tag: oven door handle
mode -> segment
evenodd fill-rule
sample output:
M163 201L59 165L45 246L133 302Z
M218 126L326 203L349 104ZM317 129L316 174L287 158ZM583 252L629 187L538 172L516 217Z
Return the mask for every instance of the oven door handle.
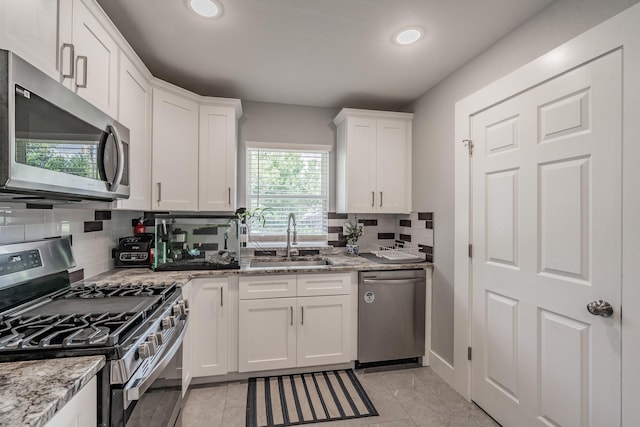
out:
M132 402L140 399L171 361L180 348L187 329L188 316L179 332L173 335L176 339L168 346L161 356L156 358L157 362L149 374L146 377L134 379L132 387L125 387L124 400L124 408L126 409Z

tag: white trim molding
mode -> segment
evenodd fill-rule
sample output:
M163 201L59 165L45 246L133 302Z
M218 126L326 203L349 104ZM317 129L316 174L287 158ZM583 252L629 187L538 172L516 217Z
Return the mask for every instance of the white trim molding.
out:
M471 343L470 328L472 290L471 261L468 255L468 246L471 242L470 217L470 175L469 152L462 142L470 136L469 117L479 112L488 105L494 105L522 91L615 50L621 49L623 56L623 160L623 183L622 284L622 296L631 308L640 298L640 287L637 283L640 275L640 227L635 223L640 216L640 192L637 184L640 180L640 97L640 39L637 28L640 18L640 4L637 4L460 101L455 104L455 184L454 301L454 356L452 372L452 383L455 389L465 397L470 398L471 374L466 352ZM625 309L622 327L622 426L637 425L636 397L640 392L640 318L640 310ZM438 358L433 357L432 367L436 370L434 361Z

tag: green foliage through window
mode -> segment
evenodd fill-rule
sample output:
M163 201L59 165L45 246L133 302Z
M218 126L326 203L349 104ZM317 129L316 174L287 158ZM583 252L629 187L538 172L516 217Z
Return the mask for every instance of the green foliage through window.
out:
M289 211L296 215L298 236L303 239L307 236L326 237L327 231L328 191L328 151L304 151L249 148L247 152L248 177L247 188L247 208L252 209L258 207L268 207L273 214L268 220L264 227L254 227L251 232L253 236L285 236Z

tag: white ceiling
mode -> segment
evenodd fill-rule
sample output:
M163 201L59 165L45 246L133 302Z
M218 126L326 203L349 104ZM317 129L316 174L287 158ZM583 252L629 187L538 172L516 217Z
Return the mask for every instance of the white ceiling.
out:
M210 21L188 11L184 0L97 0L155 76L202 95L239 98L243 100L317 106L392 109L403 108L441 80L549 4L554 0L222 0L224 16ZM428 31L424 39L412 46L397 46L391 42L392 35L398 28L419 24Z

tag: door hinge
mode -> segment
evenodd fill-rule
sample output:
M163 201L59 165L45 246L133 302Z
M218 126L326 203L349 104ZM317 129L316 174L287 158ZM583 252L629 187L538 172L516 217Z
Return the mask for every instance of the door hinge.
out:
M471 361L472 359L472 347L468 347L468 361Z
M469 155L472 156L474 144L473 144L472 140L468 139L466 139L462 141L467 149L468 149Z
M468 247L468 254L469 258L472 258L473 254L473 251L472 244L469 244Z

